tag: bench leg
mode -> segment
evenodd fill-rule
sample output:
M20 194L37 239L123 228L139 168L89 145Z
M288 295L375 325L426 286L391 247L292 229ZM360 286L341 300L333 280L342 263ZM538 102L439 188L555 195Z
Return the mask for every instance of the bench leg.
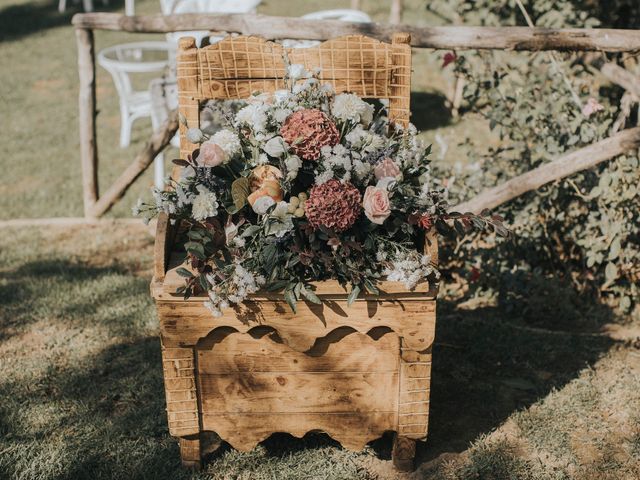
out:
M181 437L179 439L180 453L183 466L199 470L202 468L202 462L201 441L199 435L191 435L193 436Z
M395 434L394 436L392 452L392 459L394 467L399 471L404 472L409 472L414 470L415 466L414 459L415 459L416 441L406 437Z

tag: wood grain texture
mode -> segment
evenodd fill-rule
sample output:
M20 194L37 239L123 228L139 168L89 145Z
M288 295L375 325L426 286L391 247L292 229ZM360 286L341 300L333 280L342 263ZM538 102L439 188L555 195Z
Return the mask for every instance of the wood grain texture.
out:
M294 350L304 352L312 348L317 339L325 337L338 328L349 328L364 334L381 327L387 327L403 337L408 347L420 351L428 349L433 341L435 333L435 300L386 300L356 301L348 308L346 297L341 300L335 300L322 305L299 302L297 313L293 313L284 300L245 301L238 312L229 309L220 317L214 317L202 302L156 301L160 324L161 334L165 345L175 347L192 347L219 328L230 329L245 333L256 327L267 326L276 330L282 341Z
M179 439L179 443L182 465L199 471L202 467L202 461L201 459L202 455L201 442L198 434L187 437L183 437Z
M162 357L169 430L171 435L176 436L194 435L200 432L198 403L196 385L194 351L189 348L168 348L162 347Z
M242 451L250 451L259 443L275 432L285 432L299 438L312 431L319 431L327 433L330 437L337 441L345 448L356 451L362 450L367 443L376 439L383 435L385 431L393 430L394 426L395 412L379 413L372 412L362 413L328 413L230 414L213 412L204 414L202 418L203 429L216 432L235 449Z
M343 337L334 339L332 343L321 345L309 354L297 352L281 342L272 340L273 334L265 334L257 339L250 335L235 332L216 339L211 349L203 347L197 349L199 375L216 375L271 372L284 373L363 372L398 372L399 340L397 335L386 334L377 340L359 333L350 333Z
M75 29L78 54L79 88L79 137L82 172L83 197L85 217L92 218L91 209L99 197L98 177L98 159L96 135L96 84L95 47L93 31L86 29Z
M416 444L415 440L396 434L394 437L392 451L392 461L396 470L403 472L408 472L414 470Z
M399 435L414 439L425 439L428 431L428 425L432 355L430 350L423 353L417 352L402 338L401 343L400 366L399 371L400 377L398 407L398 424L396 430Z
M165 16L159 14L153 15L128 16L112 13L86 13L74 15L72 23L78 28L154 33L164 33L177 31L206 30L239 33L245 35L258 35L268 39L296 39L325 40L346 35L366 35L382 41L390 41L395 32L405 32L410 34L412 47L443 49L447 50L472 49L590 51L620 52L625 51L631 52L640 50L640 31L616 29L560 29L520 27L430 26L397 25L373 23L356 23L331 20L310 20L291 17L279 17L260 15L226 14L180 14Z
M396 412L397 406L398 372L238 372L230 374L200 374L198 378L203 412L248 413L353 413L376 412Z

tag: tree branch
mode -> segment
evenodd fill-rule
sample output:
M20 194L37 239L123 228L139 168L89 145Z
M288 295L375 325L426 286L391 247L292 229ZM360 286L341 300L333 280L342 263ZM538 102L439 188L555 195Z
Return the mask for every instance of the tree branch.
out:
M452 208L453 211L479 213L486 209L492 209L525 193L536 189L547 183L569 176L579 171L591 168L600 163L631 150L640 147L640 126L623 131L589 146L560 157L549 163L540 166L524 174L518 176L496 187L486 190L475 197Z

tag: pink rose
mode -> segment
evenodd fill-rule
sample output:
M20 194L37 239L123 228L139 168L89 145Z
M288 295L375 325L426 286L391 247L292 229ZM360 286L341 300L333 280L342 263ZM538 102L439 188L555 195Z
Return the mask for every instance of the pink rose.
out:
M223 149L218 145L210 141L207 141L201 144L197 160L200 167L214 167L226 163L227 157Z
M380 225L382 225L389 216L391 211L388 193L385 189L378 188L373 186L368 186L365 192L363 200L363 207L367 218L373 223Z
M375 176L377 180L387 177L391 177L396 178L402 173L394 161L391 158L387 157L375 165L374 170Z

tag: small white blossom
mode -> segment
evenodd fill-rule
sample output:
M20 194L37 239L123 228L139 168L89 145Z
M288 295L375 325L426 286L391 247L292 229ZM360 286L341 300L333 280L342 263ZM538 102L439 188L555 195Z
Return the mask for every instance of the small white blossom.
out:
M267 114L268 106L261 104L253 104L245 107L238 112L236 116L236 124L249 126L254 132L263 132L265 131L268 119Z
M323 184L330 180L334 177L334 174L332 170L326 170L316 176L315 181L316 184L319 185Z
M291 155L285 159L285 164L287 171L287 180L292 181L297 177L299 170L302 165L302 161L297 155Z
M287 76L293 81L304 78L307 78L311 76L310 72L308 72L302 64L291 64L288 68Z
M218 204L216 195L200 184L197 188L199 193L198 194L193 201L192 210L192 216L195 220L200 221L210 217L216 216L218 212Z

